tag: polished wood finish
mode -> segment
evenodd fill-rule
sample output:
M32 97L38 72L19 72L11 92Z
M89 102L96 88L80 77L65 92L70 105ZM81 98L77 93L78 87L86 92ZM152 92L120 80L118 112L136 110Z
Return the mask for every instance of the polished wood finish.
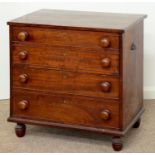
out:
M101 48L83 47L74 47L48 46L40 45L34 46L30 45L28 46L25 44L16 43L11 45L12 52L14 53L13 56L13 64L25 64L33 66L40 66L45 68L58 69L64 69L68 70L77 71L88 73L106 74L110 75L114 74L115 75L119 74L119 55L120 55L118 51L114 50L110 50ZM19 54L20 52L23 58L23 54L25 59L21 59L21 55L19 58Z
M133 120L129 123L126 129L122 131L121 129L117 130L119 129L111 128L104 128L104 131L103 128L99 128L86 126L78 125L74 125L59 123L54 122L50 121L40 120L41 119L36 120L38 119L33 120L28 118L14 117L13 116L8 118L8 121L13 122L18 122L26 124L39 125L41 125L47 127L47 126L50 127L62 128L78 130L82 130L87 131L94 132L102 134L106 134L116 136L125 136L127 132L131 129L136 121L137 121L144 111L144 108L142 108L136 115Z
M25 43L34 44L44 44L49 45L73 46L84 47L82 46L89 47L94 47L99 48L103 46L105 46L101 44L102 39L108 36L108 37L110 41L110 45L106 48L115 49L119 49L120 42L119 41L119 34L113 34L100 32L88 31L69 30L61 29L54 29L35 27L19 27L13 26L12 29L12 34L11 38L12 42L16 42L20 41L17 37L22 31L25 31L29 36L27 40L21 40L21 41L25 41Z
M20 41L24 41L28 40L29 34L25 31L23 32L19 32L17 36L17 39Z
M27 82L29 78L30 77L26 74L22 74L20 75L19 76L19 82L22 83L27 83Z
M111 82L108 82L106 81L101 83L102 91L105 92L110 92L111 90L111 86L112 88L111 84L112 86Z
M101 41L101 46L105 48L109 47L111 43L110 39L106 38L102 38Z
M104 120L109 120L111 116L111 111L106 109L105 111L104 109L101 113L101 118Z
M143 102L143 70L142 66L143 62L143 20L147 15L112 14L106 13L74 12L70 11L46 10L42 10L8 22L10 26L10 36L11 86L10 118L7 120L18 123L16 130L16 134L20 137L25 134L25 124L34 124L90 131L113 135L112 143L113 149L117 151L121 150L123 146L120 138L126 134L132 127L138 127L140 123L139 119L144 110L142 100Z
M21 137L25 136L26 128L25 124L17 123L16 127L15 128L15 132L17 137Z
M106 68L111 66L111 59L109 58L104 58L101 60L103 68Z
M41 119L47 121L52 121L54 122L75 125L79 125L93 127L99 127L101 128L106 127L118 129L119 127L119 116L117 115L119 111L119 106L118 101L116 101L110 100L112 101L104 100L104 101L100 99L97 100L93 98L77 96L73 95L61 95L46 93L32 91L19 89L16 89L12 91L14 97L12 102L13 106L12 109L13 117L25 118L30 119ZM27 109L23 111L19 106L19 102L21 108L21 100L22 102L25 97L30 106L27 106ZM110 111L111 118L107 119L108 115L103 117L103 114Z
M28 52L26 51L20 51L18 54L20 60L26 60L28 56Z
M120 151L122 149L123 145L123 144L120 137L114 136L112 139L112 146L115 151Z
M147 15L137 14L126 14L114 13L94 12L84 11L54 10L43 9L26 15L8 22L9 25L24 26L48 27L57 28L62 29L60 28L71 29L85 30L96 31L103 31L117 33L123 33L128 27L134 25L132 24L137 23L147 17Z
M41 90L51 92L60 93L75 94L83 96L99 97L106 98L118 99L120 95L119 92L119 77L108 76L93 74L88 74L63 70L52 70L39 68L25 67L22 65L13 65L12 71L13 75L13 87L23 88L35 90Z
M143 22L141 21L132 27L128 29L128 30L123 36L123 48L122 65L122 69L123 77L122 75L123 81L123 92L122 90L123 96L123 103L122 108L124 109L123 112L123 128L127 128L126 127L128 124L133 118L136 112L137 113L143 106L143 51ZM135 44L136 48L135 50L131 50L131 47L133 43ZM127 49L130 48L129 50ZM128 64L130 65L125 65Z
M17 105L20 110L26 110L28 108L29 104L30 103L26 100L22 100L18 102Z

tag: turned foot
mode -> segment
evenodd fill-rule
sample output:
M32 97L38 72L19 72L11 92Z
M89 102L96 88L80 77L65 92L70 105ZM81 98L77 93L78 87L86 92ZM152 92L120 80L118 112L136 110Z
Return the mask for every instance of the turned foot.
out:
M133 128L139 128L141 121L140 117L135 124L134 123Z
M112 146L115 151L120 151L122 149L123 145L123 144L120 137L113 137L112 140Z
M19 137L23 137L25 135L26 127L24 124L17 124L15 128L15 132L18 138Z

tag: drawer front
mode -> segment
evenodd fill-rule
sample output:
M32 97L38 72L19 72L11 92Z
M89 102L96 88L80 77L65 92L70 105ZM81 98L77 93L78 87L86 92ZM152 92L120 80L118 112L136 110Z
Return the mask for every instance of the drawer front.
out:
M59 123L75 125L79 125L86 126L102 128L106 127L113 128L119 128L119 106L118 102L114 101L109 102L105 100L97 100L84 97L79 97L71 95L63 96L49 94L45 94L34 92L28 91L24 91L20 89L15 90L14 89L12 93L13 94L12 103L12 113L13 117L19 117L36 120L38 119L41 120L45 120Z
M119 49L119 35L115 33L96 32L90 31L69 30L67 28L66 30L62 29L43 28L27 27L12 27L11 30L12 30L11 41L27 42L32 43L48 44L52 45L69 46L84 46L93 47L93 46L104 49L109 48L115 49Z
M13 86L18 87L32 89L37 90L41 90L51 92L65 93L81 95L94 97L115 98L119 98L119 78L117 77L108 76L104 76L93 74L88 74L75 72L63 71L59 71L46 69L32 68L25 66L25 67L21 65L14 65L13 70Z
M31 65L37 65L52 68L62 69L66 69L74 71L78 71L78 70L92 73L107 74L118 74L119 72L119 54L115 52L106 51L98 50L91 48L83 48L73 47L75 48L67 47L58 47L52 46L54 47L49 47L39 46L41 47L35 46L23 46L16 45L12 46L13 59L13 63L21 63Z

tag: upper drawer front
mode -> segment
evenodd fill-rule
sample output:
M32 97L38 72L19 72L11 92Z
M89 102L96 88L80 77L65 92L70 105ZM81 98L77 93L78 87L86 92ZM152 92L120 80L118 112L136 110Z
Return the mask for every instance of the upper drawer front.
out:
M98 50L90 48L68 47L57 47L53 46L53 47L32 46L12 45L12 50L13 62L14 64L19 63L31 65L36 65L44 67L60 69L66 69L74 71L81 71L93 73L106 74L118 74L119 72L119 55L117 52L113 52Z
M94 47L92 46L98 47L103 49L106 48L119 49L119 35L114 33L95 32L89 31L85 31L71 30L65 29L67 30L61 29L44 28L24 27L12 27L11 32L11 41L25 42L34 43L48 44L52 45L69 46L83 46Z
M104 76L93 74L88 74L75 72L63 71L57 71L46 69L37 69L24 67L23 65L19 65L18 67L14 67L13 70L13 86L17 87L40 90L51 92L66 93L95 97L112 98L119 98L119 78L117 77L108 76Z
M70 95L57 95L28 91L24 91L20 89L17 90L12 92L13 96L12 101L12 115L15 117L20 117L30 119L38 119L56 122L59 123L64 123L74 125L80 125L92 127L96 127L103 128L101 127L119 128L119 103L115 101L97 100L89 98L81 97Z

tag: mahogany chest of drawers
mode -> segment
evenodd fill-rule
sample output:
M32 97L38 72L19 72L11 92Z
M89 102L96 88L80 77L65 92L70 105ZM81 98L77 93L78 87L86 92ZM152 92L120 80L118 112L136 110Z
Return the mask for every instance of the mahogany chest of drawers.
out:
M7 120L18 123L15 129L17 137L24 137L26 128L25 124L45 125L55 127L60 127L97 132L112 135L112 145L115 150L121 150L122 146L121 137L125 135L130 128L135 127L139 127L140 123L140 117L143 111L143 20L147 15L120 14L70 11L50 10L40 10L9 22L10 32L10 64L11 83L10 116Z

